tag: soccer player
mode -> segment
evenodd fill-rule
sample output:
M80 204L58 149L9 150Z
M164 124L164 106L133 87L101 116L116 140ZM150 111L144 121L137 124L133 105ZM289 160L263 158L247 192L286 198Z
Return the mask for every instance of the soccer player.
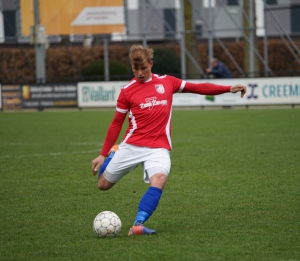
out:
M111 157L107 166L103 173L98 176L98 188L101 190L108 190L127 174L133 170L141 163L144 171L144 182L151 184L141 199L138 208L135 220L128 233L129 236L134 235L143 235L156 234L155 230L147 228L144 224L153 213L158 205L171 167L170 155L171 145L171 126L172 98L174 93L191 93L207 95L216 95L230 92L235 93L240 91L242 98L246 92L246 86L239 84L232 86L217 85L209 83L191 83L171 76L152 74L151 70L153 62L154 49L140 45L133 45L130 49L129 57L134 77L128 84L123 87L117 100L116 111L113 119L108 128L104 143L99 156L92 161L92 171L95 176L104 163L113 146L117 140L127 114L128 114L129 125L127 129L124 137L113 157Z

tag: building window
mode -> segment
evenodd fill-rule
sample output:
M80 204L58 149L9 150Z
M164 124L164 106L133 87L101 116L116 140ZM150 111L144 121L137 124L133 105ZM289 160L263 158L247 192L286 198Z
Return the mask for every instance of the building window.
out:
M239 1L237 0L227 0L227 5L232 6L234 6L239 5Z
M14 41L15 40L14 38L16 35L16 15L15 17L16 12L14 11L3 11L4 23L4 29L5 37L9 39Z
M202 25L200 24L197 25L197 23L195 27L196 33L196 37L197 39L201 39L202 35Z
M291 29L292 33L299 33L300 31L300 5L291 5Z
M164 18L166 22L170 27L164 25L165 35L166 38L174 38L174 34L176 30L175 17L175 9L171 8L172 9L164 9Z
M266 0L266 4L277 4L277 0Z

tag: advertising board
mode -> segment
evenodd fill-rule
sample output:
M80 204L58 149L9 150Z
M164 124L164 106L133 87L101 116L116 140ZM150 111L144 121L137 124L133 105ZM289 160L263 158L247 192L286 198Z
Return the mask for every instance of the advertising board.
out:
M22 95L21 86L19 85L2 85L1 88L1 98L2 102L1 107L2 110L8 110L21 109L22 105Z
M213 79L205 80L207 82L224 85L234 85L240 83L247 86L247 92L243 99L240 98L240 93L227 93L220 95L213 96L182 93L177 93L173 95L173 106L234 106L259 105L294 104L300 104L300 77L280 77L275 78L264 78L242 79ZM129 82L86 82L78 84L78 107L112 107L116 106L116 102L121 88ZM189 82L205 82L202 80L185 80Z
M300 104L300 77L276 77L272 78L234 79L214 79L204 80L207 82L224 85L234 85L240 83L247 86L247 92L243 99L240 98L240 93L232 94L234 93L229 93L213 96L201 95L198 97L192 94L174 94L173 99L173 106L189 106L193 105L204 106L224 106L247 105L263 105L296 104ZM192 82L200 82L200 80L197 81L193 80L186 80Z
M78 0L39 0L40 25L44 26L47 35L62 35L81 34L85 35L90 34L110 34L114 32L124 32L125 15L124 14L124 4L123 0L84 0L86 1ZM34 25L34 0L20 0L21 12L22 35L30 35L30 27Z
M78 107L115 107L117 100L122 87L128 82L111 81L113 82L84 82L78 83Z
M62 107L77 107L77 84L62 85L56 84L45 84L41 85L22 85L22 108L41 108Z

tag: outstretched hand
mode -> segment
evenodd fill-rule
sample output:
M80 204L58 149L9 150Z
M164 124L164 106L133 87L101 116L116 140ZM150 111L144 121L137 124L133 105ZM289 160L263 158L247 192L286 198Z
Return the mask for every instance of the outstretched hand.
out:
M232 94L233 93L236 93L240 91L241 91L241 98L243 98L246 92L246 88L247 89L245 85L239 84L235 85L233 85L230 90Z

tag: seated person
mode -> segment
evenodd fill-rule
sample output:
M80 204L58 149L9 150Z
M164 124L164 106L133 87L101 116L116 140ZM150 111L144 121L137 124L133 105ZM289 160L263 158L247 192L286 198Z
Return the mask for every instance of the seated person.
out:
M212 58L211 63L212 64L212 68L207 68L206 71L207 74L211 74L215 75L216 78L233 78L233 76L231 72L226 65L217 59L216 58Z

